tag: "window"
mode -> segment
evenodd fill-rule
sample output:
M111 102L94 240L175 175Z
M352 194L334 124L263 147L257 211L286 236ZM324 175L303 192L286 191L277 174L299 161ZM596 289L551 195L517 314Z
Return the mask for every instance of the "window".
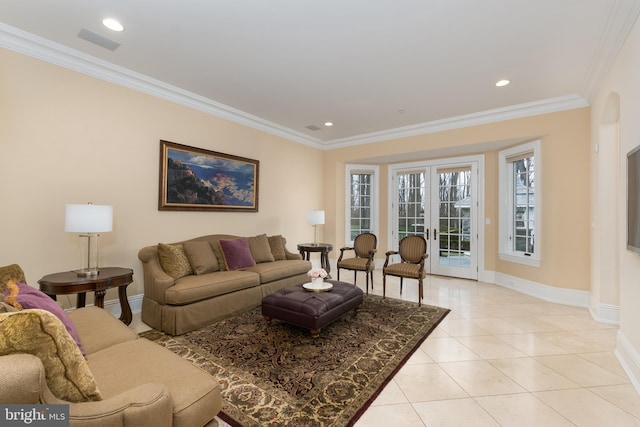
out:
M347 244L352 245L356 236L362 233L369 232L378 235L378 203L377 199L378 193L378 174L379 170L378 166L356 165L347 165L346 170L346 193L345 238Z
M539 267L540 259L540 247L539 242L541 234L540 207L540 140L504 150L499 153L500 169L500 231L499 250L501 259Z

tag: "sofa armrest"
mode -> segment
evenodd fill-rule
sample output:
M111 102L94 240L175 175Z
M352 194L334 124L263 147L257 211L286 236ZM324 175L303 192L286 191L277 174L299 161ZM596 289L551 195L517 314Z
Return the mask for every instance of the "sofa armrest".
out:
M165 295L166 290L175 284L175 280L164 271L161 267L156 246L149 246L141 249L138 254L138 258L142 261L143 267L144 293L145 297L162 304L166 304Z
M133 388L103 400L99 401L76 403L70 404L69 415L71 427L75 425L84 427L101 426L119 426L128 427L147 426L170 427L173 423L173 404L171 396L167 388L163 385L155 383L148 383Z
M286 242L287 244L286 238L282 237L286 259L289 260L301 260L302 256L298 253L294 253L288 250L287 246L286 248Z
M84 426L129 426L133 427L144 426L173 426L173 404L171 396L168 390L163 384L149 383L138 386L103 400L90 402L72 403L58 399L51 392L46 383L44 366L38 357L30 354L20 353L0 356L0 403L7 404L69 404L70 425Z
M42 391L47 388L46 383L44 366L38 357L30 354L21 353L0 356L0 403L7 404L36 404L40 403Z

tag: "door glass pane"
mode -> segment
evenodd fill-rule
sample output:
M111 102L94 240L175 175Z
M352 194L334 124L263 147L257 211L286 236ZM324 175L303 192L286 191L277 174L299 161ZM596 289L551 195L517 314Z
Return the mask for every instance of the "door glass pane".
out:
M440 265L445 265L466 268L470 268L470 226L471 196L471 170L463 169L457 171L449 169L447 171L438 173L439 184L438 188L440 201L439 218L439 231L440 235L438 241L440 246L438 251L439 257L438 261Z
M397 202L398 210L398 241L409 235L424 235L425 219L424 215L425 205L425 174L422 172L414 173L400 173L397 175L398 183L398 198Z

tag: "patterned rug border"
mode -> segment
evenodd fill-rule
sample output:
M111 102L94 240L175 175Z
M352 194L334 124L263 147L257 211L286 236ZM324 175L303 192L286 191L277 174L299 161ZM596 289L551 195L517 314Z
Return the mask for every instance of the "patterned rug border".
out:
M138 334L161 345L206 370L220 381L223 388L223 407L218 417L233 427L245 427L225 407L242 419L253 420L246 422L256 423L248 411L243 411L233 399L234 387L244 384L244 389L265 391L270 398L275 398L280 405L261 407L274 411L283 405L290 411L304 410L305 406L304 402L316 402L339 383L346 381L344 374L369 358L368 354L372 352L376 356L375 349L389 341L393 341L399 348L380 367L379 373L366 380L353 403L355 409L347 410L343 408L327 424L319 419L315 420L314 425L339 425L349 427L353 426L386 386L442 321L450 313L449 309L425 304L420 307L414 302L390 298L384 299L376 295L365 295L365 302L363 310L370 304L381 310L385 306L392 317L397 316L402 318L388 325L382 322L371 327L383 325L384 329L380 331L376 337L362 342L367 351L350 353L338 367L342 370L346 365L347 371L340 370L337 377L333 377L324 387L313 387L313 392L309 391L310 398L303 396L300 405L296 402L293 407L288 407L286 401L298 398L290 397L275 385L259 376L255 377L250 371L242 371L233 361L238 359L223 360L219 359L206 340L212 332L212 327L218 326L215 332L226 336L233 335L232 341L241 341L235 338L237 330L229 327L248 325L241 320L256 320L260 312L258 308L180 336L171 336L155 330L146 331ZM278 322L268 327L262 321L258 329L269 328L275 339L273 349L278 348L277 331L282 328L293 334L291 342L285 341L294 349L307 346L309 342L315 343L320 342L311 340L307 331L300 329L294 332L289 331L298 327ZM350 333L350 329L343 329L337 326L333 332L332 340L341 341L340 332ZM365 318L361 311L353 319L352 324L363 323ZM412 318L419 319L428 317L425 328L417 327L420 323ZM368 315L377 318L380 314L371 308ZM295 418L285 418L280 421L295 423ZM410 332L399 333L400 328ZM230 401L225 400L225 393L229 396ZM393 360L396 355L402 359ZM256 343L260 345L260 340L256 338ZM246 379L253 376L254 381ZM202 366L204 359L207 366ZM230 322L241 322L236 325ZM345 324L350 322L346 319Z

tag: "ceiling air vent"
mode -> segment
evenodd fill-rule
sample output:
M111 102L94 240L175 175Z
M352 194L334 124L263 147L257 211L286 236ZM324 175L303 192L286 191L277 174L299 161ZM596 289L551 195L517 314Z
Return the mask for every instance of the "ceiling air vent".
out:
M80 29L82 30L78 33L78 37L85 40L107 49L113 51L114 51L121 45L116 42L86 29Z
M314 131L320 130L321 128L315 125L309 125L305 127L308 129Z

